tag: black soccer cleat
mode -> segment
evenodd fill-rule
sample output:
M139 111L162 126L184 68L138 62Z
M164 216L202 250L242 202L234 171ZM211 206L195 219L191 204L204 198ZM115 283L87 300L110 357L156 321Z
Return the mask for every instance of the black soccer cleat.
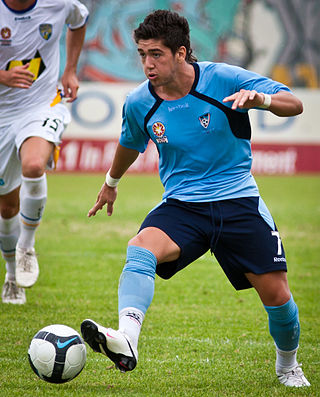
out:
M125 334L118 330L114 330L110 328L106 328L91 320L86 318L81 325L81 331L84 341L96 352L106 355L110 360L114 362L116 367L122 372L132 371L137 366L137 351L132 346L129 339Z

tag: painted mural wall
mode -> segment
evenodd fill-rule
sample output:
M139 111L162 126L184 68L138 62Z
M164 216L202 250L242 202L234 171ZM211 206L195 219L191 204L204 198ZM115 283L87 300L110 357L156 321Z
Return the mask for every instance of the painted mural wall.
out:
M150 11L157 9L172 9L187 17L190 25L192 48L199 61L205 60L235 64L282 82L289 86L304 103L303 115L291 118L278 118L269 112L249 111L253 134L253 172L260 174L290 174L312 172L320 172L320 134L317 115L320 107L320 21L320 0L102 0L80 0L89 7L90 12L84 49L80 59L79 72L81 81L78 98L70 107L72 121L64 135L58 170L87 172L104 171L109 168L121 129L121 114L126 95L145 78L131 33ZM155 172L158 166L157 155L154 145L150 144L147 150L129 169L133 172Z
M320 88L320 0L314 0L136 0L82 0L90 10L85 47L81 58L80 69L81 79L91 81L140 81L144 78L131 33L149 12L156 9L172 9L184 15L190 23L192 47L199 60L208 60L235 64L269 76L290 86Z

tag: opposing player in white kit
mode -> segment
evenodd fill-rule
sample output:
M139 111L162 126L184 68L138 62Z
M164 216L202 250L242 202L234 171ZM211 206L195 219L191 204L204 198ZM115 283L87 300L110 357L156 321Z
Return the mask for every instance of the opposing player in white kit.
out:
M76 70L85 35L85 28L88 15L88 9L77 0L0 0L0 244L2 255L6 262L6 276L2 291L2 299L3 303L23 304L26 300L24 288L31 287L38 279L39 268L34 247L36 230L41 220L47 197L47 186L45 170L54 166L55 155L65 127L70 122L70 116L66 107L60 102L62 93L70 103L76 99L78 87ZM65 23L68 27L67 38L67 58L64 73L61 79L62 90L57 91L59 68L59 42Z

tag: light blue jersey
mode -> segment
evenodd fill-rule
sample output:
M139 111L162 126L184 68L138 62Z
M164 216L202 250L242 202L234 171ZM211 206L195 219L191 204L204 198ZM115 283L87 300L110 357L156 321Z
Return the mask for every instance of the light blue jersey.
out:
M147 80L129 94L123 109L123 122L120 142L122 146L144 152L150 139L156 144L159 154L159 175L165 190L163 198L173 198L183 201L203 202L245 197L259 196L257 185L250 171L252 162L251 145L251 131L248 110L243 109L231 110L232 102L222 103L224 98L243 89L273 94L281 90L291 91L280 83L238 67L219 63L201 62L193 64L195 71L195 80L189 94L182 98L169 101L161 99L155 92L151 84Z

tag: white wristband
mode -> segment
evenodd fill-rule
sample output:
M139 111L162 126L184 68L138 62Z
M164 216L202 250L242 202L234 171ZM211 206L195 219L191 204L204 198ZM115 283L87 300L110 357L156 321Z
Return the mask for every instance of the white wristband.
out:
M262 109L269 109L271 105L271 95L264 93L263 92L264 97L264 101L262 105L258 106Z
M110 170L109 170L106 175L106 178L105 183L110 187L115 188L118 184L120 180L120 178L118 179L114 178L110 176Z

